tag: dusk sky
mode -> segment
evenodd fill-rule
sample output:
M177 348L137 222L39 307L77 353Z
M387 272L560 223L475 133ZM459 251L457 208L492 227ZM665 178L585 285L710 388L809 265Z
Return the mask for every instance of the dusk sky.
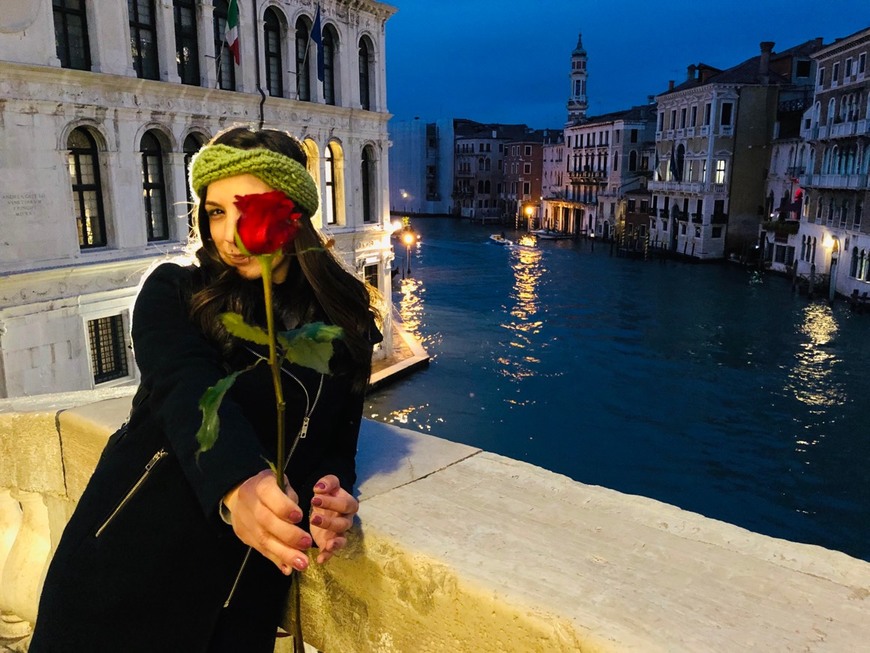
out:
M825 45L870 26L870 0L732 0L726 3L709 0L537 0L387 0L399 10L387 23L387 105L395 120L465 118L487 123L524 123L534 128L563 127L569 90L570 55L581 32L588 55L588 116L630 108L667 89L670 78L679 84L685 79L687 65L701 62L724 69L758 54L760 41L775 41L775 53L816 37L823 37Z

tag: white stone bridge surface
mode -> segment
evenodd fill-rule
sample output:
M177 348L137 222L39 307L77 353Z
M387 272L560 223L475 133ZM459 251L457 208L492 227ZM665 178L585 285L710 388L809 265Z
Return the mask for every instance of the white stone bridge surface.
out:
M359 446L361 517L348 549L324 566L311 565L303 580L303 620L307 641L325 653L556 652L673 652L786 651L842 653L867 649L870 638L870 564L838 552L763 536L655 501L583 484L540 468L457 443L365 420ZM52 550L108 435L124 420L129 408L129 390L123 396L95 401L93 393L0 401L0 637L8 650L24 651L44 572Z

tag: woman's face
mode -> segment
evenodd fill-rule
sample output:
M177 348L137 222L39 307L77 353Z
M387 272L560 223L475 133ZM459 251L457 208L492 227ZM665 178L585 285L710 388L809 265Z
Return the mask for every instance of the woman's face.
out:
M208 185L204 207L208 217L208 228L220 258L228 265L235 268L244 279L255 279L261 277L261 266L255 257L242 255L235 242L236 224L240 214L235 204L236 196L264 193L275 190L257 177L246 173L215 181ZM285 280L290 259L279 253L273 261L273 281L278 284Z

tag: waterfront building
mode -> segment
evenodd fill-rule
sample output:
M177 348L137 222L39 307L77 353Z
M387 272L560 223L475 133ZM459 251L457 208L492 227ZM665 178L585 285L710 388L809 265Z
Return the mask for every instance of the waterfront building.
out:
M545 212L558 230L575 235L606 238L614 236L618 225L624 219L628 205L627 192L645 191L651 168L649 152L654 139L654 105L640 105L630 109L588 118L578 123L566 126L564 131L567 183L563 194L552 195L545 202ZM634 197L638 209L642 198Z
M226 0L134 0L96 4L86 0L6 2L0 20L0 198L0 397L83 390L138 381L129 341L130 306L143 272L158 259L180 253L188 242L189 198L185 180L188 158L219 129L238 123L285 129L303 138L310 169L321 190L321 209L314 219L331 236L344 263L378 288L389 303L388 152L385 76L385 23L396 9L374 0L326 0L320 3L322 34L313 34L316 6L304 0L242 2L234 51L227 46L224 33L234 17ZM385 352L391 347L390 322L386 322Z
M804 193L800 186L799 176L803 175L809 147L801 137L800 132L804 111L812 105L812 96L808 93L803 97L779 103L771 148L770 161L765 186L765 203L760 242L764 264L767 268L777 272L790 273L793 268Z
M564 200L567 196L567 174L565 162L564 132L551 132L542 145L541 222L541 227L549 229L555 229L554 221L551 216L550 209L554 202Z
M816 51L812 56L817 67L814 104L804 115L802 134L810 146L807 156L805 173L799 179L805 197L799 234L796 238L797 274L829 274L832 278L832 288L844 295L864 295L870 292L870 222L862 214L870 202L868 179L870 171L870 73L867 60L870 56L870 29L865 29Z
M390 195L390 211L397 216L416 215L447 215L451 213L454 164L454 119L442 119L434 122L426 122L418 120L397 122L391 120L388 127L391 146L389 161Z
M813 84L811 55L822 47L821 39L815 39L778 53L773 52L774 42L761 42L760 54L723 71L702 63L688 66L687 80L677 86L671 82L667 91L657 96L656 169L650 188L653 193L652 207L658 214L651 221L651 237L657 246L698 259L718 259L726 256L746 260L755 252L765 204L765 170L770 162L770 146L779 105L803 97Z
M502 221L506 214L503 186L505 178L504 161L506 143L521 141L529 131L527 125L483 124L471 120L457 119L454 123L454 151L453 214L482 221Z
M504 166L505 171L502 197L504 202L506 216L513 219L515 225L531 229L541 224L543 165L543 151L544 143L552 140L554 134L559 133L554 130L545 129L530 131L522 140L506 143L505 149Z

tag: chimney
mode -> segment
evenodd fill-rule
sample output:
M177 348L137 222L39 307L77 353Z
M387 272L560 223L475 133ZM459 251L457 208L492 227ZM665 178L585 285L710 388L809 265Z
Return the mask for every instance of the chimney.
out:
M759 63L759 74L765 78L769 75L770 69L770 56L774 46L774 42L768 41L760 42L760 49L761 51Z
M649 95L647 96L648 104L655 104L655 96L653 95Z
M674 80L669 80L668 87L668 91L672 91L674 88Z
M696 73L697 67L693 63L687 67L687 81L694 81L696 78Z

